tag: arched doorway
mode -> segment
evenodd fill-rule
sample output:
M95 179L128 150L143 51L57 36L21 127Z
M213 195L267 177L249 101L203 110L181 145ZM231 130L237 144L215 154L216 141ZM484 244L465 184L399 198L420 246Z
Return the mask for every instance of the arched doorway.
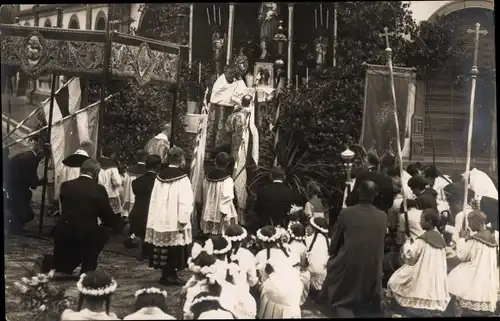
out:
M94 30L105 30L106 28L106 15L102 10L97 14L95 22Z
M80 29L80 25L78 17L76 14L73 14L70 19L69 21L68 28L71 29Z

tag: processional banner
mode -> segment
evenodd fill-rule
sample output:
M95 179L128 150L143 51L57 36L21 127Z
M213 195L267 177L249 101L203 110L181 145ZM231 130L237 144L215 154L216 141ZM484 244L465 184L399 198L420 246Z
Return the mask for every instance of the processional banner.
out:
M394 119L394 107L391 89L388 67L377 65L367 65L365 84L364 107L362 129L360 143L366 150L376 149L379 155L381 155L391 148L396 151L396 142L397 138L396 127ZM399 132L403 157L409 157L411 144L411 125L415 107L416 75L414 69L406 68L394 67L394 86L396 98L396 108L398 116Z

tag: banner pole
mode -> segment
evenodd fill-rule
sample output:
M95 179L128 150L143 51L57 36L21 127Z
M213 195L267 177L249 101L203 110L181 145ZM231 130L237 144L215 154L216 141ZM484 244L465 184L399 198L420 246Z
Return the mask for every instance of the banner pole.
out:
M54 102L55 98L56 88L56 81L60 76L53 72L51 82L51 94L50 101L48 122L47 127L47 132L48 142L45 143L45 155L44 172L43 177L44 183L42 186L42 196L40 210L40 217L38 229L38 234L41 236L43 232L43 226L44 220L45 208L47 189L47 180L50 157L51 157L51 136L53 117ZM59 6L57 9L57 27L62 28L63 9Z

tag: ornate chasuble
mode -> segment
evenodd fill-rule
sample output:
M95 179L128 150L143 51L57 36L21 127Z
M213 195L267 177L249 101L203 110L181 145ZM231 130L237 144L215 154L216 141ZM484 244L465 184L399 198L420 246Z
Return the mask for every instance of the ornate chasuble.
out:
M169 139L164 133L160 133L153 138L149 140L145 147L146 152L147 152L151 155L157 155L161 157L163 163L166 163L167 159L168 149L169 151L170 145Z

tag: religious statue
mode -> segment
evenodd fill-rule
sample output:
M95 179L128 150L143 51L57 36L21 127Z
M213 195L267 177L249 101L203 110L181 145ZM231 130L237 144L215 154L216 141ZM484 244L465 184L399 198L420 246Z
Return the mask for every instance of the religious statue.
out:
M248 70L249 64L247 56L244 53L244 47L240 47L239 54L236 58L234 62L237 67L239 75L241 76L241 79L245 79Z
M224 49L226 37L225 33L224 35L223 35L219 28L215 28L213 32L212 38L212 42L214 58L215 67L217 76L218 76L223 72L222 68L223 64Z
M260 23L260 46L261 52L260 59L265 59L268 55L268 44L273 38L276 32L278 25L278 17L279 13L277 4L274 2L265 2L261 4L258 19Z
M316 60L317 67L325 64L328 45L328 38L323 35L319 35L315 40Z
M28 62L30 65L34 65L38 63L42 56L42 52L43 48L39 39L37 36L31 36L27 44L27 54Z

